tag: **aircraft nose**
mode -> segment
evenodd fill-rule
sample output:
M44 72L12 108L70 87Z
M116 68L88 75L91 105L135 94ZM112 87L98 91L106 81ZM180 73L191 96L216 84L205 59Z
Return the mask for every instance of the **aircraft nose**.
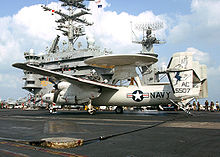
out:
M51 103L53 102L54 93L47 93L49 94L45 94L42 98L42 100L46 102Z

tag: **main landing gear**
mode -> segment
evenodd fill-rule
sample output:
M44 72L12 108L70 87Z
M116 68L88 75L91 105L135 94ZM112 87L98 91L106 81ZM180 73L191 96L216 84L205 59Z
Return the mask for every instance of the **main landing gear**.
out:
M87 111L90 115L94 115L96 111L96 110L92 105L90 100L90 104L89 102Z
M117 106L115 110L116 114L122 114L123 113L123 109L122 106Z
M50 107L49 110L50 114L56 114L57 113L57 109L53 107L57 104L53 103Z

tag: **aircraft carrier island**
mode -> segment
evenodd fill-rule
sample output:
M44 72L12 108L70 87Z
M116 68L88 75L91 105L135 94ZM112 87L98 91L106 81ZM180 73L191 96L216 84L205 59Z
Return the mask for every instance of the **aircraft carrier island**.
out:
M28 52L24 52L25 63L33 65L72 76L76 76L81 78L85 78L98 81L106 81L111 79L112 73L110 69L89 66L83 62L89 58L98 56L111 54L112 52L106 48L102 49L96 45L94 40L92 37L86 36L87 47L83 48L81 42L77 42L79 38L86 35L85 30L85 26L90 26L93 24L88 22L83 16L90 14L89 10L83 3L83 1L70 1L61 1L64 8L66 8L69 13L67 14L60 11L62 10L54 10L44 5L41 6L44 11L52 12L52 14L56 14L60 16L60 19L56 20L57 26L57 30L62 32L62 35L67 38L67 41L64 40L63 42L59 44L60 37L58 34L52 43L50 48L47 47L44 53L35 54L34 50L32 49ZM28 99L30 105L35 107L45 105L45 104L42 100L42 96L47 93L52 91L59 82L59 80L54 79L34 73L30 71L24 70L24 75L23 79L25 82L23 88L24 89L30 92L29 101Z

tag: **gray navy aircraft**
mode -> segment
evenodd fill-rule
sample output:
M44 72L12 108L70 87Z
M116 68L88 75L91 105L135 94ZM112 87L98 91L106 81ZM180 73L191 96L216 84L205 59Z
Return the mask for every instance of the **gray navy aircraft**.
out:
M96 79L87 76L78 75L66 73L52 69L47 68L46 64L18 63L13 64L14 67L19 68L37 75L51 78L52 80L56 80L54 92L45 93L42 97L43 100L53 105L73 105L88 105L88 113L94 114L95 110L94 106L116 106L116 113L123 113L123 106L134 106L138 107L145 106L158 106L173 103L187 112L186 107L187 103L194 99L207 97L207 74L205 65L200 65L199 62L193 60L193 56L192 53L186 53L182 52L176 53L172 56L166 70L160 73L167 74L169 82L160 82L158 77L159 73L156 67L157 57L153 50L153 44L158 44L161 42L151 35L153 28L148 26L147 28L143 27L143 31L146 31L146 37L144 37L142 41L136 41L134 42L142 45L142 51L137 54L105 54L94 56L85 57L81 60L81 64L90 69L102 69L102 72L106 70L106 75L96 74L102 79ZM68 52L75 52L73 45L75 39L73 35L69 40L69 45ZM68 15L63 16L63 19L76 19L79 14L77 15ZM69 62L74 65L78 61L73 59ZM88 8L81 12L82 15L87 14ZM50 53L56 51L55 46L52 46ZM42 6L46 10L50 10L46 6ZM63 29L64 35L69 35L64 32L66 32ZM137 73L137 67L141 71ZM63 67L58 64L56 67ZM56 40L53 45L56 45ZM60 12L57 13L62 16ZM59 27L60 29L65 27ZM104 76L109 76L105 78Z
M14 67L29 71L46 76L53 77L61 81L57 86L58 93L51 93L43 95L43 100L50 103L65 104L88 104L88 113L93 114L95 110L93 106L117 106L116 111L118 113L123 113L123 106L153 106L161 104L165 104L174 103L184 110L187 103L196 98L202 98L207 96L207 79L206 66L200 64L192 59L192 53L175 53L171 59L166 71L169 79L169 83L156 83L145 85L141 84L140 78L136 71L136 67L149 65L157 62L157 58L149 55L135 54L128 55L122 54L101 56L88 59L84 62L90 65L95 66L114 68L114 75L111 83L99 82L63 74L56 72L31 65L30 64L18 63L13 64ZM127 86L116 83L123 81L124 80L129 80L130 82Z

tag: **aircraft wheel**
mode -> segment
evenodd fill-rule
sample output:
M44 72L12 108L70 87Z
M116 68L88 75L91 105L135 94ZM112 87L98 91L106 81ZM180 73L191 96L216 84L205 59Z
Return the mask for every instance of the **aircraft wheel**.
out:
M50 114L56 114L57 113L57 109L51 109L49 110Z
M117 106L115 110L116 114L122 114L123 112L123 108L121 106Z
M87 112L91 115L94 115L95 114L95 110L94 109L90 110L88 108Z
M89 104L88 103L88 107L87 111L90 115L94 115L96 110L93 106L92 104L91 106L91 100Z

